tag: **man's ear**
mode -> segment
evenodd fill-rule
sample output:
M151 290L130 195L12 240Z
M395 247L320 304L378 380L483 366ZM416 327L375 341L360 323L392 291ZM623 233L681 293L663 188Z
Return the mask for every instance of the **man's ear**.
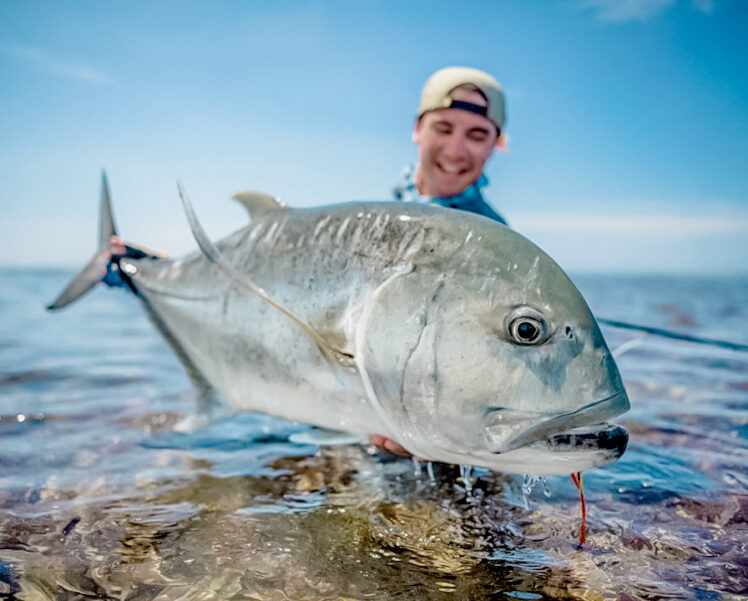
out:
M414 126L412 134L412 140L413 142L417 147L420 143L420 119L418 119L414 124Z
M509 135L503 131L497 138L496 143L496 149L502 152L508 152L509 148Z

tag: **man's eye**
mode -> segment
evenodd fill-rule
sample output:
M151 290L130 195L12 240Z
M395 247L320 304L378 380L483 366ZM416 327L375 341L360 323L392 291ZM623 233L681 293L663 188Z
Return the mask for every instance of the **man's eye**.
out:
M468 134L468 138L473 141L478 142L485 142L489 135L483 132L471 132Z
M451 133L452 129L449 125L443 124L435 124L434 128L437 133L443 134L447 134Z

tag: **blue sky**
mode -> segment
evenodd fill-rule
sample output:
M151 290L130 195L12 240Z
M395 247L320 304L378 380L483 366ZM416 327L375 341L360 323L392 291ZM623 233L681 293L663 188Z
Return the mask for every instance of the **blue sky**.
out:
M81 265L95 249L99 172L108 169L118 225L123 237L181 254L195 247L176 196L175 179L182 178L208 231L217 238L245 224L245 212L227 199L235 190L258 189L283 197L291 207L387 198L404 165L416 159L410 136L421 83L437 67L465 64L494 73L508 94L509 153L496 153L487 167L489 200L520 231L549 252L567 271L748 273L748 7L743 0L539 0L439 2L363 1L258 2L244 1L179 2L3 0L0 9L0 265Z

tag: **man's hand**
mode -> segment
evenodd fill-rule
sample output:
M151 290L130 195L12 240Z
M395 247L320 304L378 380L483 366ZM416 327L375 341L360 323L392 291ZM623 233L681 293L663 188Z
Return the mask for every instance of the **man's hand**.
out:
M408 458L412 456L407 450L396 442L380 435L375 435L371 437L371 442L377 447L388 451L403 458Z
M126 253L126 246L124 242L116 235L112 235L109 240L110 244L109 252L115 256L124 256Z

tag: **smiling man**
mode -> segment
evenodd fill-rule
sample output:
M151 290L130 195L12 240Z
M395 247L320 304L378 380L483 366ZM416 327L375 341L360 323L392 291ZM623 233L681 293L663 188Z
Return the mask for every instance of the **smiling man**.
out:
M506 221L484 200L481 190L489 183L482 170L495 149L505 150L508 138L503 130L506 119L505 95L496 79L484 71L466 67L446 67L433 73L424 85L412 138L418 149L418 162L415 168L405 168L402 184L394 189L395 200L430 203L480 214L506 225ZM371 440L377 446L404 457L409 456L409 452L396 442L383 436L374 436Z
M484 200L481 190L489 183L482 171L486 162L496 148L505 149L507 138L502 129L506 120L505 98L499 83L489 74L476 69L464 67L447 67L436 72L427 80L422 91L421 100L413 133L413 141L418 148L418 162L415 168L406 169L403 183L394 190L395 198L399 200L436 203L443 206L477 213L506 224L505 220Z

